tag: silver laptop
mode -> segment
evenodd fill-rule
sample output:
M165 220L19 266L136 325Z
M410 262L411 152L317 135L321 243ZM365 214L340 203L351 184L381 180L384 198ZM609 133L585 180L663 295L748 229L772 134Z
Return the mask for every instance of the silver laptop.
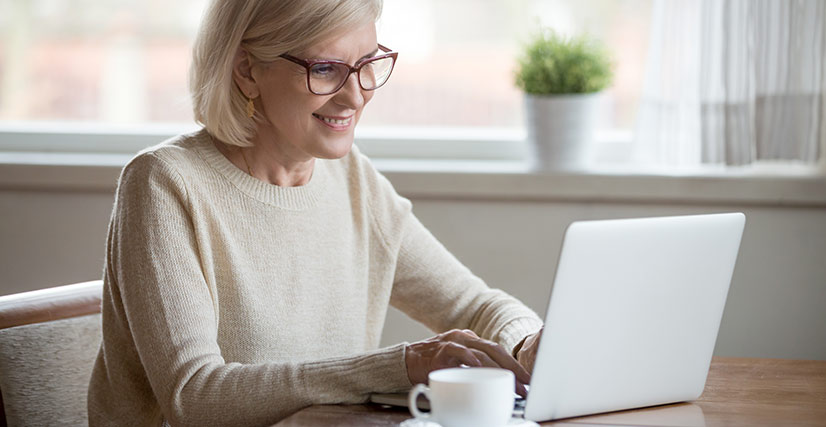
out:
M515 414L536 422L697 399L703 391L745 224L743 213L574 222L566 230L528 396L515 410ZM374 395L371 400L377 403L406 405L406 395Z

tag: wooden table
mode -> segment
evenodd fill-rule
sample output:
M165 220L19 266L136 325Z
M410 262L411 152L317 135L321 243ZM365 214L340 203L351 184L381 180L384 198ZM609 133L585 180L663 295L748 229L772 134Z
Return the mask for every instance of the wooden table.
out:
M826 361L807 361L772 359L724 358L714 357L704 392L698 401L568 419L543 423L540 425L576 427L613 425L618 426L672 426L676 427L713 426L826 426ZM334 405L309 407L278 423L278 427L313 426L393 426L411 417L405 408L391 408L373 404L359 405Z

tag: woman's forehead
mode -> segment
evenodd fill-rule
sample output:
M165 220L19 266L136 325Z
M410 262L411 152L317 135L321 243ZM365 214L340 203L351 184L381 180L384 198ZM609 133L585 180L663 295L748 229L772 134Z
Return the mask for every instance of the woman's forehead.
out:
M365 25L349 30L315 44L311 46L302 52L303 57L310 59L333 59L348 62L353 62L366 56L369 56L377 50L377 42L375 24L370 23Z

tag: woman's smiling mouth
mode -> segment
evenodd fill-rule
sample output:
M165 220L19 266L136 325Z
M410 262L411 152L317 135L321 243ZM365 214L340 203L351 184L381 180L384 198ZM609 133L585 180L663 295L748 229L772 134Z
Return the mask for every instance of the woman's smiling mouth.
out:
M347 129L350 125L352 121L353 116L345 117L333 117L323 116L316 113L312 113L313 117L314 117L332 129L341 130Z

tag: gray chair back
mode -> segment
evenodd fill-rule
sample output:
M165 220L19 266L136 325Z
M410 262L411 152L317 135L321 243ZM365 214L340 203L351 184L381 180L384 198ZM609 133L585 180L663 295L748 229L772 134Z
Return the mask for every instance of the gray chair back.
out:
M87 407L87 391L92 368L101 342L100 307L102 281L93 281L0 297L0 412L0 426L88 426Z

